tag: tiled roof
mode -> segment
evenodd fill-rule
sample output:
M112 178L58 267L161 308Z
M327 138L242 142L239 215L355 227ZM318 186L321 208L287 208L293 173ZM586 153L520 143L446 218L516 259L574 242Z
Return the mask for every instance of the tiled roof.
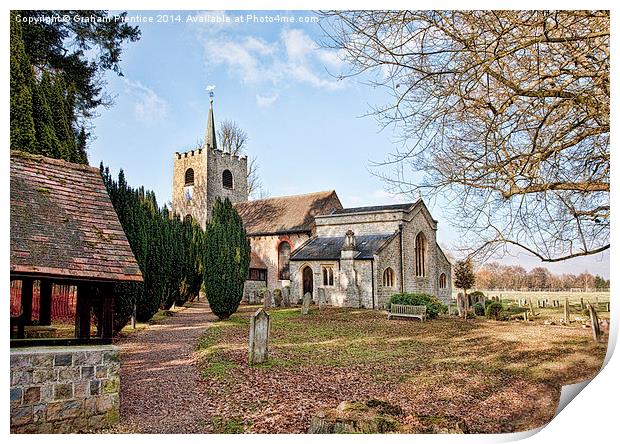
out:
M10 171L10 199L11 225L10 236L11 274L57 277L83 280L108 281L142 281L141 272L108 195L98 168L12 151Z
M260 269L267 269L267 266L257 254L253 252L251 252L250 257L250 263L249 267L251 268Z
M371 212L390 211L397 210L408 211L412 209L418 202L418 201L414 202L398 204L375 206L360 207L350 208L344 208L335 210L332 214L340 215L341 214L364 213Z
M345 240L345 235L337 237L314 237L294 251L291 256L290 260L339 260L341 250ZM372 235L362 235L356 236L357 249L359 252L354 259L373 259L374 254L396 234L374 234Z
M330 214L333 210L343 208L334 190L300 195L278 197L244 202L236 203L235 206L241 217L248 235L264 235L281 234L312 231L315 215Z

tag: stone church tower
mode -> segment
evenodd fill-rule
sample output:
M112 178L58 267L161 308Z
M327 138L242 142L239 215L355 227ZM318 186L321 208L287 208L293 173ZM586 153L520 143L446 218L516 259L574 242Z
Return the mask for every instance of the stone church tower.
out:
M207 222L211 217L213 204L218 196L222 199L227 198L233 203L248 201L247 172L247 157L234 155L217 148L216 133L213 111L213 94L211 91L210 106L206 133L203 147L182 153L175 152L174 159L172 199L172 212L181 218L195 220L204 230Z

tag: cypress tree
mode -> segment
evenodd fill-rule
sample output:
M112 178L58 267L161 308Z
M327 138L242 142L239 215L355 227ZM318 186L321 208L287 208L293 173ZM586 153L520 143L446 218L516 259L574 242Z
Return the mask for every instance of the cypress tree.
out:
M204 263L206 264L204 276L204 282L207 296L212 312L221 319L227 319L236 311L242 298L244 284L248 274L250 258L250 245L241 218L228 199L222 202L218 197L213 207L213 216L206 229Z
M11 10L10 17L10 140L11 148L36 153L37 145L32 106L32 92L31 88L34 83L34 75L22 40L21 23L16 20L16 12Z
M32 90L33 94L33 115L38 145L36 151L37 154L41 154L48 157L59 158L63 158L63 151L61 143L56 134L53 115L48 101L52 93L52 88L50 75L44 72L40 82L34 82Z

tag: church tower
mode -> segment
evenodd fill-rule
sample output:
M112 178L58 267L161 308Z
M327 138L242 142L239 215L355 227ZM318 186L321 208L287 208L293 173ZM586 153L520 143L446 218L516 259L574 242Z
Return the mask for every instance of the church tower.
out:
M234 155L230 152L225 152L217 147L215 123L213 109L213 91L210 91L210 106L204 143L202 147L182 153L176 152L174 156L172 202L172 211L182 219L190 219L196 221L204 229L212 214L212 208L217 197L223 199L227 198L233 203L248 201L247 172L247 157Z

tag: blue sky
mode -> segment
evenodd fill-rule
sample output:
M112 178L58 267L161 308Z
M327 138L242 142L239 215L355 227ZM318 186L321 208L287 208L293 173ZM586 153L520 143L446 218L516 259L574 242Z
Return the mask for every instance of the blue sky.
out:
M344 206L355 206L392 203L415 199L392 195L385 190L383 181L371 174L370 162L384 160L393 149L397 136L389 128L382 131L373 117L364 117L372 106L389 100L384 93L354 79L339 80L333 76L345 67L335 51L317 47L323 32L316 23L302 23L313 15L308 12L217 12L167 11L168 23L139 23L142 34L140 41L125 45L121 64L124 76L107 75L108 91L115 99L112 108L100 110L100 116L93 121L95 138L89 149L90 163L97 166L101 160L116 173L123 167L129 183L154 190L161 204L170 201L173 153L191 148L204 134L209 103L206 85L215 85L215 120L235 120L249 134L248 155L257 158L259 172L265 191L271 196L294 194L331 189L336 190ZM553 271L577 273L586 270L609 277L609 254L547 266ZM448 249L458 239L437 204L431 211L439 221L438 240ZM535 259L522 254L517 258L506 258L505 262L519 262L528 269L540 263ZM260 17L294 17L295 23L261 23ZM153 17L154 22L161 13L129 11L129 16ZM230 23L220 22L227 16Z

